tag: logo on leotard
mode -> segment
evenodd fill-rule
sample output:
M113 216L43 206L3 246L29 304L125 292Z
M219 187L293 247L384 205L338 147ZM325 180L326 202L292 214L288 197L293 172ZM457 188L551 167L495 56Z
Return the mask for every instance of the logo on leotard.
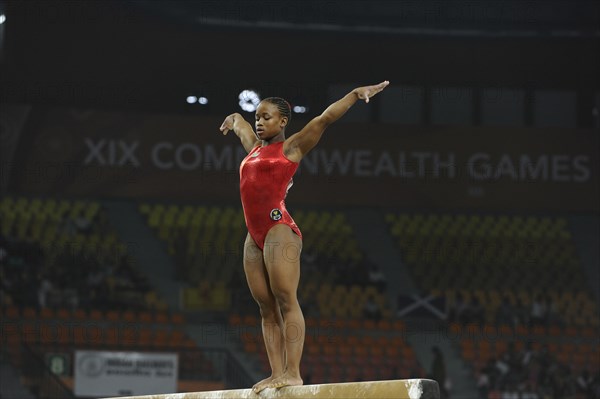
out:
M251 155L251 157L255 157L259 156L259 151L257 151Z
M270 218L275 221L277 221L281 219L282 217L282 213L279 209L275 208L270 213Z

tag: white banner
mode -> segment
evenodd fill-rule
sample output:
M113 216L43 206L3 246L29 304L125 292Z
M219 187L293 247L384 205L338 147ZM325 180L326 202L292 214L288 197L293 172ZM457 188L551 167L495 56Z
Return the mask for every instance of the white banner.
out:
M128 352L88 351L77 350L75 354L74 385L75 395L79 397L100 397L142 395L172 393L177 391L178 367L178 357L176 353L150 353Z

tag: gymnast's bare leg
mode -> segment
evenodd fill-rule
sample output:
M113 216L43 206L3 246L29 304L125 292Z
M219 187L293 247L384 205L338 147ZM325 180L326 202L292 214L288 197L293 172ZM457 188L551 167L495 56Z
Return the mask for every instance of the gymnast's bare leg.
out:
M283 321L280 309L270 288L269 277L268 277L263 258L263 253L248 233L244 247L244 269L249 287L253 297L259 306L262 322L262 330L267 354L272 372L270 376L263 380L256 383L253 387L254 392L259 392L268 386L274 378L280 377L284 372L284 366L285 350L283 334Z
M305 332L305 321L297 297L297 293L300 277L300 255L302 247L302 240L287 224L277 224L270 229L266 237L263 252L263 257L269 280L271 290L283 317L283 335L285 347L285 362L283 374L272 379L267 387L280 388L285 386L302 385L303 381L300 374L300 363L304 344Z

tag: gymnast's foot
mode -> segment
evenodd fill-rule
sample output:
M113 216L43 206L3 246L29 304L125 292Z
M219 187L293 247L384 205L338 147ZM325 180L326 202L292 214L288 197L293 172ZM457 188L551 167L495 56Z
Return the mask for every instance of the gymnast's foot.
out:
M284 374L276 378L272 379L268 386L270 388L276 388L276 389L288 386L296 386L303 385L303 381L299 375L293 375L287 372L284 373Z
M252 389L255 393L258 393L264 389L270 386L270 384L275 378L273 375L260 381L255 384L254 385Z

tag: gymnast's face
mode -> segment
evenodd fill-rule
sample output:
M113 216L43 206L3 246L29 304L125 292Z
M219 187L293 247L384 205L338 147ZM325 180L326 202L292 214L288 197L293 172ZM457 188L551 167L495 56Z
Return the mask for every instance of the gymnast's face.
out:
M255 125L257 137L262 140L268 140L280 134L287 124L287 117L282 117L276 105L266 101L262 101L257 108L255 116Z

